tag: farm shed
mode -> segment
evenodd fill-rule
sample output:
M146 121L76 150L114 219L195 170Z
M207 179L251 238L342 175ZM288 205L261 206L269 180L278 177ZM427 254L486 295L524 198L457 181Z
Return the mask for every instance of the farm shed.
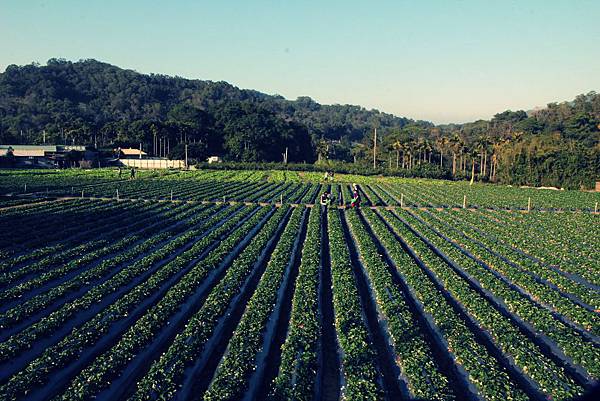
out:
M80 160L86 156L90 156L86 150L85 146L49 145L9 145L0 145L0 156L5 156L12 157L15 166L28 166L49 167L64 166L75 160ZM76 158L73 152L80 152Z
M119 148L117 150L120 158L127 159L131 159L135 158L136 159L145 158L147 155L147 153L140 149L130 148Z

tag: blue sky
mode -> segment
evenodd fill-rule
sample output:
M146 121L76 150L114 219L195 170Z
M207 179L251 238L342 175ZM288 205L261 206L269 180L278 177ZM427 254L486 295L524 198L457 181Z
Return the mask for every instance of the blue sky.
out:
M307 95L322 103L357 104L402 116L429 120L437 123L469 121L490 116L507 109L528 109L554 101L570 100L578 94L593 90L600 91L600 1L564 0L366 1L233 1L45 0L0 0L0 72L10 64L44 63L51 57L72 59L93 58L145 73L157 73L217 81L223 80L243 88L250 88L291 98Z

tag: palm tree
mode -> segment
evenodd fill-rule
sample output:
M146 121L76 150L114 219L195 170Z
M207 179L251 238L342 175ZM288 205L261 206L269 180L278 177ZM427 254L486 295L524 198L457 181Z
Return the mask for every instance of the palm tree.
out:
M411 169L412 169L414 160L413 159L413 152L414 154L416 148L415 145L414 140L413 142L412 140L405 144L406 150L408 154L408 168Z
M421 163L423 147L423 140L422 138L418 138L417 140L413 142L414 149L417 157L417 164L419 164Z
M450 147L452 151L453 156L452 167L452 173L454 177L456 174L456 170L457 154L462 148L462 140L459 134L458 133L454 133L454 134L450 139L449 141Z
M463 174L466 174L468 155L470 153L470 149L464 140L461 144L462 145L460 149L460 158L462 169Z
M426 156L428 154L427 160L430 165L431 163L431 158L433 147L433 146L432 142L426 139L425 138L424 144Z
M490 176L490 180L494 183L496 180L497 171L498 163L498 156L501 149L503 145L509 143L509 139L497 139L492 142L492 153L491 157Z
M471 180L470 185L472 185L475 179L476 160L479 155L478 151L475 148L470 150L467 154L470 156L472 165L471 174Z
M488 138L482 135L477 138L475 145L475 149L479 152L480 164L480 176L484 176L486 171L487 158L487 154L489 143Z
M398 140L397 140L393 142L392 147L396 152L396 169L400 168L399 167L399 158L400 152L403 148L403 147L402 143Z
M436 138L435 145L438 150L440 154L440 168L443 168L443 159L446 148L448 145L449 141L447 137L441 137L437 139Z

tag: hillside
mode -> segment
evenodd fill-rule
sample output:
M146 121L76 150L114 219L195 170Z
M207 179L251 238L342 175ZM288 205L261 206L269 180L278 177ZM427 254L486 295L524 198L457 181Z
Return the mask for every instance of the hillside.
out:
M313 162L319 159L353 162L363 170L373 165L373 127L379 127L378 149L374 172L399 175L462 179L476 175L477 180L522 185L550 185L571 188L592 187L600 172L600 95L590 92L568 102L554 103L529 111L506 111L496 114L492 119L463 124L434 125L352 105L322 105L307 97L290 100L252 90L238 88L228 83L186 79L161 75L145 75L94 60L71 61L52 59L45 65L9 66L0 76L0 143L81 143L103 148L141 145L152 155L181 158L184 143L192 144L189 157L201 160L210 154L218 154L231 162L280 162L287 147L290 162Z
M188 134L191 141L207 142L211 152L219 152L233 132L255 142L254 133L243 131L265 131L271 142L279 136L296 138L298 143L306 140L307 136L340 139L358 140L376 124L384 128L400 128L413 121L357 106L343 105L320 105L308 97L301 97L294 101L249 90L240 89L228 83L195 80L159 75L146 75L93 60L74 62L52 59L44 66L32 65L20 66L10 65L0 77L0 142L40 141L42 130L57 140L91 141L92 134L102 144L117 142L137 142L152 135L151 123L155 123L158 130L169 131L173 138L172 147L181 133ZM314 152L304 148L305 154L301 158L296 151L290 154L296 161L311 160ZM258 156L249 151L242 157L249 161L262 158L257 148ZM185 129L177 125L186 124Z

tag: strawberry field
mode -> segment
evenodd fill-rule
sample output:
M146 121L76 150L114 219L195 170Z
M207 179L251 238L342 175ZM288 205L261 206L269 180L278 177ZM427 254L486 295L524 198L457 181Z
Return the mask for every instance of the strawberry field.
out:
M588 391L600 377L600 215L594 212L599 193L514 188L479 184L337 175L326 182L319 173L257 171L142 172L132 181L112 170L78 171L0 171L0 400L352 400L570 400ZM360 209L347 208L354 184L363 198ZM317 201L324 190L332 191L333 203L326 208Z

